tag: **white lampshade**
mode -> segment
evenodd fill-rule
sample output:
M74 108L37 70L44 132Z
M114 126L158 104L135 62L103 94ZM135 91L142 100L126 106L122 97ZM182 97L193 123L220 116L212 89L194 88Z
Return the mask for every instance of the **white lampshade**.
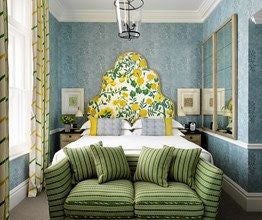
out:
M83 117L83 113L79 108L78 106L78 109L76 113L75 112L75 117Z
M178 116L186 116L185 111L184 112L182 105L179 111Z

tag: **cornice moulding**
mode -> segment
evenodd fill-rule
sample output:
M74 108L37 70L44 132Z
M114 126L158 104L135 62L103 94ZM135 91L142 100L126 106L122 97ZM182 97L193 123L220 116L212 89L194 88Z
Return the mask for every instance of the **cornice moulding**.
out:
M202 23L206 19L219 3L222 0L205 0L197 11L188 11L166 10L143 10L142 21L144 23ZM53 0L49 2L50 6L50 12L61 22L116 22L115 11L113 10L67 10L59 0Z

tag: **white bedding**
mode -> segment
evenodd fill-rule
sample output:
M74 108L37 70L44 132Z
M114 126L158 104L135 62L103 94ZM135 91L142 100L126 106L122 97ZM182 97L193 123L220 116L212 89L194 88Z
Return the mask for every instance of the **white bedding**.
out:
M126 155L132 155L136 154L139 155L141 148L144 146L155 148L162 148L164 145L173 146L186 149L191 148L199 148L201 147L189 141L178 135L174 136L133 136L135 135L129 136L86 136L86 135L75 141L66 146L72 148L76 147L87 146L91 144L97 143L98 141L102 141L104 146L109 147L122 146L124 150ZM63 150L62 149L55 153L52 164L56 163L65 157ZM202 148L202 151L200 157L212 163L213 163L213 159L211 154Z

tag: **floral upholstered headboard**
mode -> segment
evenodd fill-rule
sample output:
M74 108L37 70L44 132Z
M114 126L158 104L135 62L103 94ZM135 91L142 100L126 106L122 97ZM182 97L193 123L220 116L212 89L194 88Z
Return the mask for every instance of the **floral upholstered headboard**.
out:
M104 118L123 118L133 124L137 119L145 117L163 118L168 117L173 117L174 113L174 104L171 100L167 98L161 93L159 74L148 68L147 61L140 54L133 52L128 52L119 55L115 63L114 67L105 73L102 80L102 88L100 93L89 102L88 109L88 113L91 117Z

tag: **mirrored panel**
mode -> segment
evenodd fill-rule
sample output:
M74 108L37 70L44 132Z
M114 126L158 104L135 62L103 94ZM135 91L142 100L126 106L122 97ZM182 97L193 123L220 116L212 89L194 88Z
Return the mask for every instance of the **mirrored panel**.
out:
M202 71L203 69L202 78L202 103L203 127L204 127L208 129L212 129L213 125L213 116L214 106L213 79L213 37L211 37L203 44L202 51L203 55Z
M217 97L217 131L224 133L232 134L232 113L233 115L232 108L232 20L231 20L217 32L217 45L216 49L217 59L216 85Z
M215 32L212 35L203 45L203 67L202 90L202 107L203 129L210 129L214 132L231 138L236 138L236 130L237 88L237 15L234 15ZM210 52L210 48L212 48Z

